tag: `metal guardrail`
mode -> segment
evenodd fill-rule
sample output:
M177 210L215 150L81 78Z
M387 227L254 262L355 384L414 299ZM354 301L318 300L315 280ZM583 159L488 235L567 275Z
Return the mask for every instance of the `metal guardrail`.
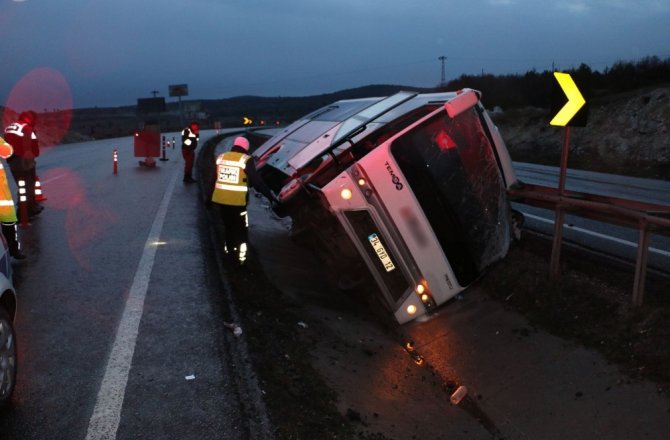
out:
M633 306L640 306L643 302L650 233L655 232L670 236L670 206L653 204L631 200L565 190L522 182L508 191L510 200L538 207L550 209L556 211L555 224L555 229L550 266L550 275L554 278L558 277L564 213L568 211L574 215L599 221L639 229L638 249L636 261L635 278L633 289Z

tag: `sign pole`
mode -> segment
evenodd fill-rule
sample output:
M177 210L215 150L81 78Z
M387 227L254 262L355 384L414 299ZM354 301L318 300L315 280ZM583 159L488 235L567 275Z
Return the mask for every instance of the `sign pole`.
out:
M184 121L182 107L182 96L188 96L188 84L176 84L174 85L169 85L169 95L172 97L178 97L179 113L179 119L180 129L184 128Z
M569 153L570 135L570 126L565 126L563 147L561 156L561 160L559 182L559 195L563 197L565 190L565 184L566 178L568 157Z
M181 96L180 94L178 98L179 108L179 112L180 128L183 128L184 126L183 118L182 105Z
M553 241L550 263L550 279L555 280L559 279L560 267L560 258L562 239L562 235L565 212L563 204L563 198L565 195L565 186L570 139L570 125L573 118L587 102L569 73L554 72L554 76L557 81L567 100L552 119L550 125L565 127L564 135L563 150L562 148L558 192L559 196L559 200L556 206Z

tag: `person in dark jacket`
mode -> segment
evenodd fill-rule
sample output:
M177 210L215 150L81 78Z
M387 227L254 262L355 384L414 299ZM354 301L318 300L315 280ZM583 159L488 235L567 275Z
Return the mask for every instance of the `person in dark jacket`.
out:
M224 251L234 256L237 263L241 265L246 261L248 249L248 223L247 206L249 198L249 187L252 186L274 204L279 202L257 171L254 159L248 154L249 142L245 137L240 136L235 139L231 150L220 154L216 160L216 182L212 192L211 201L219 206L222 220L224 224L225 236Z
M31 111L27 111L20 114L17 121L8 125L5 129L5 140L14 148L14 153L7 161L15 181L21 188L21 182L25 184L25 194L27 206L27 211L29 218L37 215L44 209L35 199L36 164L35 160L40 154L37 135L35 128L37 120L37 116L35 112ZM21 210L18 215L21 216Z
M184 159L184 172L183 181L186 183L192 183L196 181L192 178L192 173L195 156L195 152L199 139L199 124L196 122L191 122L182 132L182 155Z

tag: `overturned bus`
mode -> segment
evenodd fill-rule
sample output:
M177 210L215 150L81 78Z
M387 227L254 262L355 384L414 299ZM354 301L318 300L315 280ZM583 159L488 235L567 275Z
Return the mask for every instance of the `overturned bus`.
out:
M359 278L373 278L378 288L373 301L392 313L398 323L402 324L430 313L478 279L491 264L505 256L520 219L511 210L506 190L517 181L505 144L480 101L480 95L476 90L465 89L457 92L423 94L403 92L384 98L339 101L296 122L267 141L254 152L259 169L279 196L281 214L292 217L293 233L304 238L345 286Z

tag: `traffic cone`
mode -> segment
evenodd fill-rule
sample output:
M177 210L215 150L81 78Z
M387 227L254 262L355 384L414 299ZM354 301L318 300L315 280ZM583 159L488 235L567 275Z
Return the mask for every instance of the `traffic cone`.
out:
M47 200L42 191L40 180L38 176L37 175L35 180L34 195L34 200L38 202L41 202Z

